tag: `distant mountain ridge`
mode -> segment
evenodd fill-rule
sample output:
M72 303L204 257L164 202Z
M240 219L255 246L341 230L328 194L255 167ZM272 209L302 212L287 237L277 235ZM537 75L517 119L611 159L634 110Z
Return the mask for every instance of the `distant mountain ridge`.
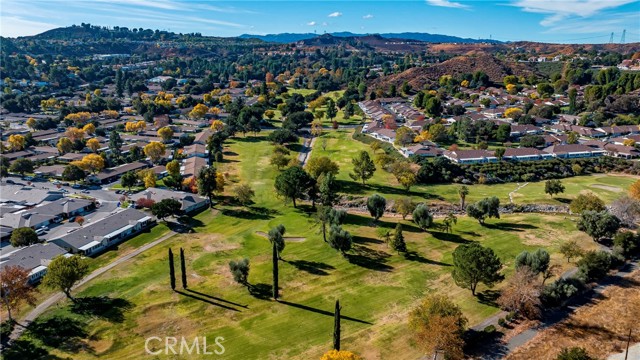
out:
M459 37L446 35L415 32L360 34L348 32L333 32L328 34L337 37L360 37L372 35L378 35L384 38L393 39L401 39L414 40L432 43L502 43L496 40L463 38ZM249 34L242 34L238 38L247 39L259 39L266 42L289 43L312 39L325 34L305 33L280 33L278 34L257 35Z

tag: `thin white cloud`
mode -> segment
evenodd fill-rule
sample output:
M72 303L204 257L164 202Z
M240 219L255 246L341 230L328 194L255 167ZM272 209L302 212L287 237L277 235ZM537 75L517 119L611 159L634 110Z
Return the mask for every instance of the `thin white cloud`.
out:
M577 17L569 19L550 27L545 33L564 33L587 34L599 34L604 37L608 37L610 32L614 32L617 40L621 34L620 29L628 28L637 22L637 15L634 13L617 13L605 19L586 19Z
M539 23L543 26L548 27L558 23L568 18L575 16L585 18L594 16L604 10L611 9L638 1L636 0L564 0L560 1L544 0L516 0L511 5L522 8L522 10L528 12L548 15Z
M429 5L441 7L456 8L468 8L469 6L458 2L454 2L449 0L426 0L426 1Z
M142 7L146 7L158 9L169 10L176 10L181 8L181 4L177 2L172 1L168 0L93 0L96 2L105 2L113 4L115 3L132 6Z
M328 17L339 17L343 15L341 12L334 12L330 14L329 13Z
M310 26L314 26L318 24L314 21L310 21L312 22L308 22L306 25Z
M0 35L4 37L11 37L35 35L54 28L58 27L59 25L43 22L29 20L15 16L3 16L0 26Z
M328 26L328 23L327 22L323 22L322 25L323 26Z
M374 18L374 15L370 14L366 14L368 15L365 15L361 18L366 19L370 19Z

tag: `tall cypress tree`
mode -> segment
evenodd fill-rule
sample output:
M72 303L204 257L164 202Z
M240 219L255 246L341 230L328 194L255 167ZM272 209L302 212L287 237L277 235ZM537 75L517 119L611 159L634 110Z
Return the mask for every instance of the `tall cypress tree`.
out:
M273 297L276 301L278 298L278 279L279 275L278 260L278 252L277 243L273 241L272 252L273 276Z
M184 252L182 248L180 248L181 271L182 275L182 285L184 289L187 289L187 281L186 268L185 261Z
M169 258L170 276L171 286L172 290L175 290L175 276L174 263L173 254L171 249L170 248L168 252L169 254Z
M340 351L340 313L341 308L339 304L339 300L336 300L335 310L334 315L334 331L333 335L334 349L338 351Z

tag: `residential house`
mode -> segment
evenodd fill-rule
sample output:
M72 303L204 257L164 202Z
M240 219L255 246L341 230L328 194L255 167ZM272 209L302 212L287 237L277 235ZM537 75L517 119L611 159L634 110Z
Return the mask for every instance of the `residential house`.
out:
M184 178L195 177L199 172L201 168L208 166L208 160L204 158L198 157L193 157L186 159L183 163L181 167L181 172Z
M493 151L483 150L456 150L452 151L444 151L443 154L444 157L454 162L461 164L488 163L491 162L496 162L498 160Z
M20 248L5 255L0 258L0 269L10 266L19 266L29 271L29 283L34 284L40 281L45 274L50 263L53 259L59 256L65 256L67 251L53 243L40 243L29 246Z
M506 148L502 160L519 161L536 161L552 159L553 155L544 152L535 148L520 147L522 148Z
M545 148L544 151L558 158L563 158L567 159L574 158L589 158L602 156L606 154L606 151L603 149L593 148L586 145L580 144L569 144L565 145L555 145Z
M72 253L88 256L94 256L119 243L141 232L155 223L154 219L142 212L132 209L125 209L97 221L72 229L67 233L49 240L51 242L63 248Z
M433 143L428 142L426 143L416 144L406 147L401 148L400 152L403 156L408 157L415 155L423 157L433 157L442 156L444 150L438 147Z
M76 216L83 215L94 210L96 206L94 201L85 199L73 198L63 198L58 200L34 207L32 210L42 214L54 215L66 219Z
M640 157L640 151L634 147L630 146L612 144L608 143L608 144L604 145L604 150L606 150L608 156L622 158L627 159L631 159Z
M187 158L193 157L194 156L204 158L208 158L208 155L207 146L203 144L195 143L194 144L187 146L184 147L182 154L184 156Z
M88 175L87 180L90 182L100 184L106 184L118 180L121 176L127 172L131 171L135 172L149 167L151 165L149 163L141 161L136 161L136 162L125 164L112 168L106 169L97 174Z

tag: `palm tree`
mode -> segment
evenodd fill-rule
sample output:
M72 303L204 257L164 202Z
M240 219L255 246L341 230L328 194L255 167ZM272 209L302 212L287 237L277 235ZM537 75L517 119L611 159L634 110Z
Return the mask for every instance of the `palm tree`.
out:
M467 186L463 185L458 188L458 192L460 199L460 206L463 211L464 209L464 208L466 196L467 195L469 194L469 190Z

